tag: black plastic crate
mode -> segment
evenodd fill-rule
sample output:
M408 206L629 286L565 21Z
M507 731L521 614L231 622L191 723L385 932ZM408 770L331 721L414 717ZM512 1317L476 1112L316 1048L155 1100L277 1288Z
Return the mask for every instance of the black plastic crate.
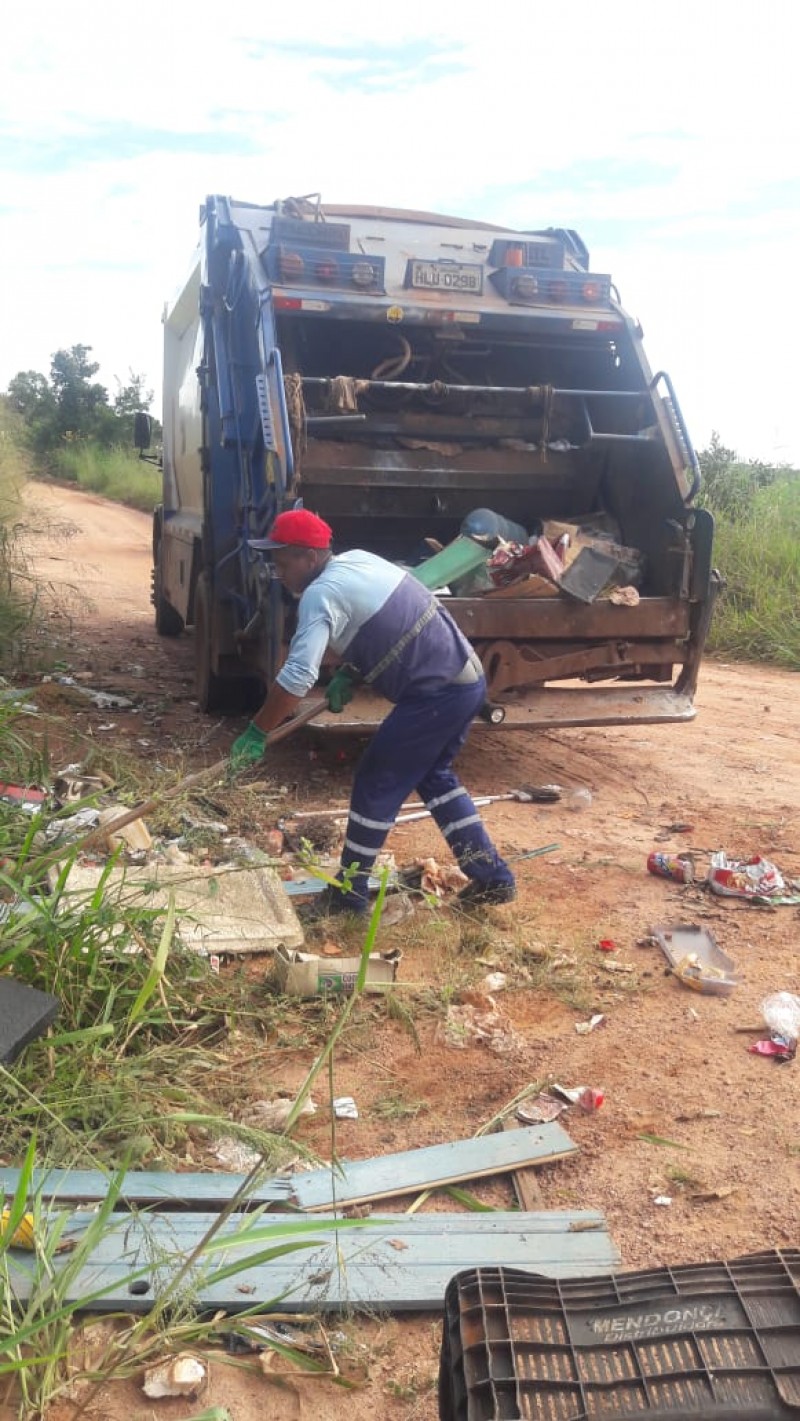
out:
M484 1268L458 1273L447 1286L439 1385L439 1421L582 1421L586 1418L641 1417L648 1421L685 1417L697 1421L786 1421L800 1417L800 1249L755 1254L731 1261L558 1281L515 1269Z

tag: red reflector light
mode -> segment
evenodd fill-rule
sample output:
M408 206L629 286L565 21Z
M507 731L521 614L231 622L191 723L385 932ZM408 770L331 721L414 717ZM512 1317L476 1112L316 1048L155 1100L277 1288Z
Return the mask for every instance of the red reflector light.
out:
M273 302L275 310L300 310L302 307L302 300L298 297L292 297L276 295Z
M351 279L354 285L363 288L375 285L377 278L377 273L375 268L369 261L358 261L353 264L351 272Z
M315 275L319 280L332 282L337 280L339 272L338 265L334 260L324 259L316 263L314 270Z
M596 302L602 299L602 287L600 283L596 281L587 281L582 284L581 292L583 299L589 302Z
M304 271L304 261L298 252L281 252L279 259L279 270L281 278L288 280L298 280L302 278Z

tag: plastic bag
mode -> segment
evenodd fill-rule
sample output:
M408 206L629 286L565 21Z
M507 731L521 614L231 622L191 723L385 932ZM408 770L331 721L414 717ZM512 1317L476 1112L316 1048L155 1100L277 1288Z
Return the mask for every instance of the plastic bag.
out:
M800 1039L800 997L786 991L782 991L769 995L761 1004L761 1011L767 1026L773 1036L783 1038L795 1043Z
M785 886L783 877L774 864L757 854L745 861L730 860L724 852L712 853L708 875L708 885L715 894L741 898L765 897L781 893Z

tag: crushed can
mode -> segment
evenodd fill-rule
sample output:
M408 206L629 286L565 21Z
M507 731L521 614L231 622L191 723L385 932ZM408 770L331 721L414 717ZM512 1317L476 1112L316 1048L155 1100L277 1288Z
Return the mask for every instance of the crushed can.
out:
M686 857L673 855L658 851L654 851L649 854L647 861L647 869L651 874L665 878L678 883L687 884L692 882L694 878L694 868L691 859Z

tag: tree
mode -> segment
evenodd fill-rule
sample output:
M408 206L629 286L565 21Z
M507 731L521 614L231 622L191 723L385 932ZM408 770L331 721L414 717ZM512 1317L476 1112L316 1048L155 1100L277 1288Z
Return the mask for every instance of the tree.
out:
M740 461L735 450L724 446L717 431L713 431L707 448L698 452L702 481L698 503L735 520L744 515L750 508L757 490L770 485L788 472L787 467L769 465L760 460Z
M98 432L97 425L102 425L101 412L108 409L108 393L104 386L91 381L99 369L99 363L89 361L91 346L76 345L68 349L61 349L54 354L51 361L51 384L58 407L60 431L64 436L79 437L90 437Z
M154 394L145 388L145 377L129 370L126 385L116 377L117 392L112 407L106 387L94 380L100 366L91 359L92 346L78 344L55 352L51 358L50 379L36 371L20 371L8 384L8 397L12 407L23 417L28 443L37 453L45 455L60 448L65 441L90 440L105 445L121 445L133 448L133 416L139 410L148 410Z

